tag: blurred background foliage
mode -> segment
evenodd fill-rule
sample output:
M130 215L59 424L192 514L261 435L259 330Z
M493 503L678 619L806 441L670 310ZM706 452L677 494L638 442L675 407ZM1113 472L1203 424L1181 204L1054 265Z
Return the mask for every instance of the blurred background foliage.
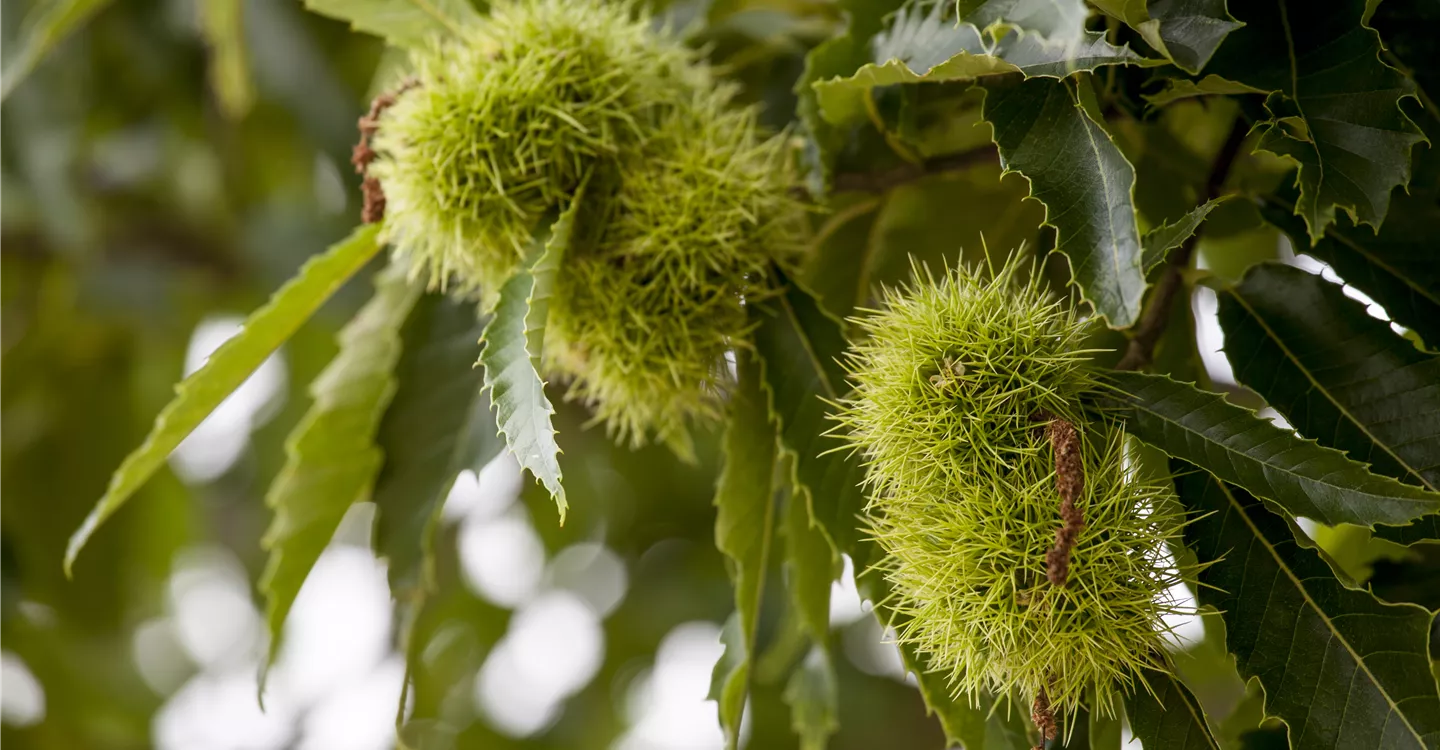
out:
M0 125L3 207L0 266L3 444L0 474L4 743L13 748L298 748L355 750L391 746L404 662L382 566L369 551L366 507L354 509L301 595L263 714L255 699L263 630L253 586L265 562L259 541L270 515L262 495L284 459L282 442L311 401L305 388L336 352L335 333L372 291L363 272L298 333L93 541L69 582L60 569L66 541L101 494L111 471L143 436L178 380L311 255L344 236L359 218L358 179L348 166L357 117L397 73L398 53L290 0L123 0L109 4L47 55L5 100ZM733 594L713 538L717 434L702 438L699 465L684 465L666 450L615 448L575 405L558 407L571 520L557 528L550 500L503 459L463 477L451 494L436 558L441 591L416 624L417 677L403 741L428 748L680 748L720 746L714 704L704 701ZM834 313L849 313L857 290L907 278L912 258L931 264L1054 244L1023 179L972 153L991 141L968 86L926 85L877 91L875 114L887 133L867 125L844 137L831 212L815 215L813 285ZM805 53L844 26L837 6L812 0L695 0L657 9L744 87L774 129L792 124ZM1193 99L1147 114L1141 101L1117 95L1108 127L1137 172L1136 200L1143 228L1176 219L1201 201L1212 158L1244 105L1225 99ZM837 645L841 727L832 748L942 747L942 735L851 587L836 585L831 607ZM1177 662L1213 717L1230 717L1226 745L1261 746L1258 707L1223 649L1223 622L1210 615L1182 623ZM797 747L781 691L805 644L778 584L769 588L747 731L750 748ZM1212 215L1199 246L1202 267L1231 280L1256 261L1289 256L1286 244L1249 201L1229 201ZM1214 339L1214 297L1177 304L1176 334L1157 351L1158 369L1259 402L1233 383ZM1406 600L1424 595L1436 561L1377 551L1366 535L1338 531L1321 540L1347 569ZM1283 181L1286 166L1256 154L1236 160L1231 185L1268 191ZM6 51L45 3L0 0ZM1113 91L1140 91L1151 72L1111 68ZM1046 270L1062 293L1070 271L1054 255ZM865 253L868 277L856 278L859 263L822 262ZM1101 334L1096 345L1119 348L1117 334ZM1206 361L1191 361L1192 332ZM930 158L924 169L896 154ZM1068 746L1088 747L1083 730Z

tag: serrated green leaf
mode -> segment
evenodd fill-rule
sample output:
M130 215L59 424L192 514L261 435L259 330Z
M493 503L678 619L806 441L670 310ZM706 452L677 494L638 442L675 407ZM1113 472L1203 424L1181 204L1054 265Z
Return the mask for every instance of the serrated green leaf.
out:
M1106 377L1119 395L1118 415L1126 419L1129 433L1177 458L1194 463L1220 478L1270 500L1294 516L1308 517L1325 524L1403 525L1419 517L1440 511L1440 495L1375 473L1340 452L1303 439L1216 395L1164 376L1132 372L1110 372Z
M727 750L736 750L743 712L748 692L749 672L749 658L739 612L734 612L727 620L721 632L721 642L724 649L713 669L708 699L717 702L719 722L725 734Z
M1308 248L1304 224L1292 215L1291 205L1273 197L1267 197L1260 209L1264 218L1288 234L1298 249L1327 263L1348 283L1355 286L1383 306L1393 320L1413 330L1432 346L1440 346L1440 265L1434 262L1434 238L1440 235L1440 206L1431 198L1396 193L1388 218L1378 233L1342 222L1329 227L1321 241Z
M1211 200L1197 207L1175 221L1163 224L1147 232L1142 239L1143 254L1142 265L1146 273L1163 261L1169 251L1179 246L1193 235L1209 214L1213 210L1231 196L1224 196Z
M1339 750L1354 748L1434 748L1440 745L1440 696L1428 657L1431 614L1418 606L1384 604L1366 592L1342 587L1321 555L1298 545L1291 527L1244 492L1197 471L1181 475L1177 483L1182 502L1199 516L1184 530L1188 544L1208 566L1200 574L1199 600L1222 611L1228 629L1228 644L1243 677L1257 676L1267 692L1266 711L1288 723L1293 747Z
M799 739L800 750L824 750L830 736L840 729L838 714L839 690L838 680L828 650L818 645L813 647L791 676L785 687L783 698L791 708L792 727Z
M1094 0L1095 5L1105 13L1122 21L1139 33L1153 47L1190 74L1198 74L1229 34L1242 25L1229 14L1224 0Z
M982 115L992 124L1003 167L1029 179L1032 196L1046 206L1046 223L1057 230L1056 250L1066 254L1083 298L1115 328L1130 326L1138 317L1145 287L1140 240L1132 192L1135 178L1134 169L1100 126L1085 112L1066 82L1047 79L999 79L982 83L987 92Z
M1259 148L1293 159L1300 167L1297 179L1301 192L1295 212L1305 219L1311 244L1320 241L1339 208L1363 223L1379 228L1387 213L1392 189L1409 183L1411 148L1424 138L1399 106L1400 98L1415 95L1415 83L1380 60L1381 44L1377 33L1359 23L1365 11L1365 0L1330 0L1319 2L1278 1L1238 3L1231 9L1246 26L1232 33L1209 67L1209 72L1271 93L1265 104L1273 119L1258 124Z
M1229 80L1216 75L1207 75L1198 81L1182 78L1168 79L1161 90L1153 94L1141 95L1152 107L1160 108L1178 100L1202 96L1218 95L1222 96L1267 93L1262 90L1245 84Z
M306 8L313 12L350 23L352 29L383 37L391 44L412 49L422 49L437 38L464 35L466 27L478 20L478 15L468 0L304 0Z
M433 293L420 297L403 328L401 357L395 369L397 389L378 431L377 442L385 457L373 494L376 510L374 545L377 553L388 561L388 574L393 599L403 604L434 588L433 540L440 511L458 473L467 468L477 472L504 448L504 442L498 435L483 388L483 373L473 365L483 324L473 303Z
M736 622L739 629L738 654L732 654L727 643L727 656L733 660L720 692L721 722L730 748L738 746L740 720L748 691L749 655L755 653L761 603L775 526L773 480L777 451L775 430L772 426L762 390L760 369L751 352L736 350L737 381L730 402L730 414L724 438L725 463L717 485L714 504L717 510L715 532L716 548L726 556L735 590Z
M13 91L35 68L52 49L96 14L110 4L111 0L53 0L36 4L32 13L23 20L19 38L13 43L18 52L6 57L3 73L0 77L0 101L6 100Z
M816 92L812 85L817 81L850 74L869 61L867 43L882 27L884 17L900 5L900 0L839 0L836 4L844 13L848 21L842 33L819 44L805 55L804 69L795 84L797 116L809 137L809 146L805 155L810 167L809 183L811 192L817 196L825 193L832 178L836 159L845 146L848 131L828 122L822 117Z
M313 403L286 442L287 462L267 492L266 503L275 514L261 544L271 553L259 586L265 597L270 640L269 662L278 654L284 622L299 591L351 505L367 497L384 457L373 439L396 387L394 372L401 350L400 330L420 294L420 287L410 282L401 266L390 266L377 277L375 297L340 331L340 352L310 386Z
M1340 287L1295 267L1271 263L1254 266L1239 285L1219 292L1219 312L1227 353L1239 381L1257 391L1303 435L1313 436L1371 466L1373 471L1435 490L1440 489L1440 357L1423 352L1392 332L1387 324L1368 315L1363 305L1345 296Z
M802 497L792 496L787 504L783 525L786 538L785 564L787 571L786 578L792 602L810 639L823 648L828 642L831 585L838 571L838 558L821 529L814 525Z
M1198 700L1184 684L1173 675L1156 670L1146 670L1141 676L1146 685L1137 685L1125 701L1126 714L1135 737L1143 742L1146 747L1155 747L1167 750L1219 750L1220 746L1212 733Z
M255 94L249 71L248 56L243 23L243 0L204 0L198 4L200 26L210 52L209 75L210 85L224 114L234 120L242 119L253 105Z
M791 458L792 480L798 497L803 497L814 521L818 523L837 552L846 552L854 542L864 500L861 484L865 472L852 455L842 450L839 442L825 434L831 427L827 402L834 403L849 390L838 359L848 345L839 321L827 315L808 291L777 269L784 292L774 298L750 306L755 323L754 343L763 376L763 383L772 420L778 422L781 449Z
M1219 314L1229 357L1238 380L1258 392L1299 431L1370 465L1372 471L1440 491L1440 357L1422 351L1392 332L1387 324L1368 315L1362 305L1322 278L1289 266L1269 263L1254 266L1239 286L1219 292ZM1380 536L1405 543L1434 538L1440 533L1440 519L1429 517L1403 528L1381 527Z
M575 217L582 205L585 185L581 184L570 204L548 230L535 238L529 263L503 284L493 315L482 335L483 348L479 360L484 369L484 383L496 412L497 424L513 456L544 486L555 500L562 526L568 509L558 458L560 452L551 418L555 409L544 392L539 366L555 277L572 240Z
M112 477L107 491L69 541L65 561L67 576L88 538L136 492L164 463L171 452L231 393L235 390L323 304L329 297L381 249L375 238L380 225L366 225L354 231L350 237L306 262L297 275L278 290L266 304L248 317L241 332L216 349L202 367L184 379L176 388L176 397L161 411L144 443L129 455Z
M1076 42L1083 38L1085 22L1090 12L1084 0L958 0L957 5L960 19L981 29L986 29L995 24L1007 24L1036 33L1053 41Z
M954 4L945 0L924 0L901 7L872 42L872 60L849 75L814 82L818 105L826 121L840 126L865 119L870 91L876 87L908 83L963 81L1009 73L1030 77L1063 78L1078 71L1090 71L1106 65L1139 64L1144 60L1126 47L1110 45L1099 32L1084 32L1076 39L1050 39L1022 28L1004 27L999 38L991 41L974 24L956 21Z

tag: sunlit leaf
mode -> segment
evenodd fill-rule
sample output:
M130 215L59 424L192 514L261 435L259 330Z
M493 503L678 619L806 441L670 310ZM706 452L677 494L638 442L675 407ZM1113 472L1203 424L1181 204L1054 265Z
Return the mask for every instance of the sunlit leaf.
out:
M12 43L16 52L6 55L3 74L0 78L0 101L6 99L52 49L67 36L75 31L98 12L110 4L112 0L53 0L35 4L32 16L27 17L22 24L19 38Z
M998 79L984 82L987 93L983 107L984 118L992 124L1003 167L1029 179L1032 196L1046 206L1046 223L1057 230L1056 249L1068 256L1074 277L1083 297L1114 327L1128 327L1138 318L1145 285L1142 263L1142 249L1132 193L1136 172L1099 124L1092 120L1066 82L1049 79Z
M1198 81L1185 78L1173 78L1166 81L1164 87L1155 93L1144 95L1144 99L1155 107L1163 107L1175 101L1190 98L1204 96L1248 94L1257 93L1263 94L1267 92L1249 85L1225 79L1215 75L1207 75Z
M374 438L396 388L395 367L401 355L401 329L421 290L408 280L404 268L391 266L377 280L375 296L339 334L340 352L311 385L313 404L287 440L287 462L267 493L266 503L275 512L262 544L271 553L259 587L266 598L271 662L279 652L284 623L298 593L350 506L368 496L384 457Z
M67 573L90 536L134 494L165 461L168 456L225 398L237 388L317 310L321 304L380 250L376 240L378 225L367 225L356 230L349 238L331 247L327 252L308 261L295 277L276 292L266 305L249 315L241 332L214 351L205 364L176 386L177 396L163 409L143 444L130 454L113 476L105 494L70 540L65 562Z
M990 40L973 24L955 21L954 4L940 0L909 4L896 13L887 26L872 42L872 61L847 76L814 82L821 112L829 122L839 125L862 120L867 116L867 98L875 87L907 83L963 81L1009 73L1029 77L1063 78L1078 71L1093 70L1104 65L1133 64L1143 61L1126 47L1111 46L1099 32L1088 33L1078 40L1053 40L1023 29L1009 29L997 40Z
M1205 392L1163 376L1131 372L1112 372L1106 376L1118 392L1117 414L1125 419L1129 433L1177 458L1193 463L1223 479L1270 500L1294 516L1307 517L1329 525L1349 523L1357 525L1403 525L1419 517L1440 511L1440 495L1372 472L1340 451L1320 446L1226 401L1222 395Z
M568 508L558 458L560 452L551 419L555 409L546 396L538 370L550 302L558 270L571 243L575 218L583 201L583 185L549 231L534 240L529 266L517 272L502 286L493 316L483 332L480 363L484 368L484 383L496 412L497 424L511 453L549 492L556 503L562 525Z
M1181 475L1177 484L1183 502L1198 516L1185 530L1187 543L1207 566L1200 574L1199 600L1220 610L1227 624L1228 644L1243 677L1257 676L1266 690L1266 712L1287 722L1293 747L1343 750L1356 747L1434 749L1440 742L1440 697L1428 654L1432 615L1419 606L1383 604L1367 592L1348 589L1337 580L1320 553L1297 545L1293 528L1244 492L1197 471Z
M390 43L398 46L419 49L435 39L447 36L464 36L466 27L479 17L468 0L304 0L306 7L311 11L347 22L356 30L383 37Z

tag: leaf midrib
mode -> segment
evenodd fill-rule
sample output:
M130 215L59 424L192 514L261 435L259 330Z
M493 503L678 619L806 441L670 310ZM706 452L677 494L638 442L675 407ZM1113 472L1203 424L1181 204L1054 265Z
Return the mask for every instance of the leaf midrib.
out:
M1404 459L1393 451L1390 446L1376 437L1364 422L1360 420L1325 387L1278 336L1266 320L1240 295L1231 289L1226 292L1246 310L1291 363L1296 366L1316 390L1320 392L1340 413L1363 433L1373 443L1394 459L1425 486L1433 491L1438 489Z
M1243 451L1238 450L1197 430L1146 405L1131 395L1130 402L1136 409L1144 411L1201 439L1220 448L1230 455L1237 455L1270 469L1296 478L1304 482L1323 486L1349 494L1360 494L1372 497L1382 497L1370 490L1360 490L1302 474L1298 472L1255 457ZM1424 499L1383 495L1387 501L1411 504L1426 504ZM1343 453L1320 445L1307 439L1307 443L1318 450L1331 451L1349 460ZM1197 389L1196 393L1201 393L1225 403L1222 396ZM1159 382L1167 384L1182 385L1178 382L1163 377ZM1407 486L1382 475L1372 475L1393 481L1403 487ZM1261 419L1252 414L1259 425ZM1188 413L1192 414L1197 410L1191 409ZM1175 395L1173 391L1166 397Z
M1421 747L1425 747L1425 741L1370 669L1367 663L1358 654L1343 634L1339 632L1328 615L1312 598L1309 591L1277 552L1275 548L1254 523L1224 481L1214 480L1234 511L1238 513L1255 538L1262 544L1280 569L1301 595L1305 603L1320 617L1328 632L1340 642L1362 672L1369 678L1371 683L1384 699L1387 705ZM1346 705L1348 710L1349 701L1347 696Z

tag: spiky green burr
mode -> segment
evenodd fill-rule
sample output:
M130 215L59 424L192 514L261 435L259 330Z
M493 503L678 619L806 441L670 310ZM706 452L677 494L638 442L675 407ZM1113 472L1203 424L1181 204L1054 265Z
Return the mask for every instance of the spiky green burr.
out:
M1174 608L1167 591L1181 578L1165 547L1183 524L1166 489L1126 469L1125 439L1119 427L1082 411L1082 400L1101 392L1082 346L1086 325L1072 309L1047 296L1036 281L1023 279L1028 267L1014 260L989 274L959 268L937 278L922 270L910 286L885 292L881 308L854 320L865 335L846 363L856 389L841 413L842 430L867 463L869 530L887 554L882 564L897 593L896 609L909 617L898 637L916 647L932 669L948 674L956 692L973 696L984 690L1032 702L1043 690L1054 708L1067 712L1093 696L1092 710L1113 713L1119 691L1132 689L1141 666L1165 668L1159 656L1166 627L1162 616ZM1051 417L1077 426L1085 482L1078 504L1085 517L1063 586L1048 581L1046 559L1061 524L1054 457L1044 426Z

